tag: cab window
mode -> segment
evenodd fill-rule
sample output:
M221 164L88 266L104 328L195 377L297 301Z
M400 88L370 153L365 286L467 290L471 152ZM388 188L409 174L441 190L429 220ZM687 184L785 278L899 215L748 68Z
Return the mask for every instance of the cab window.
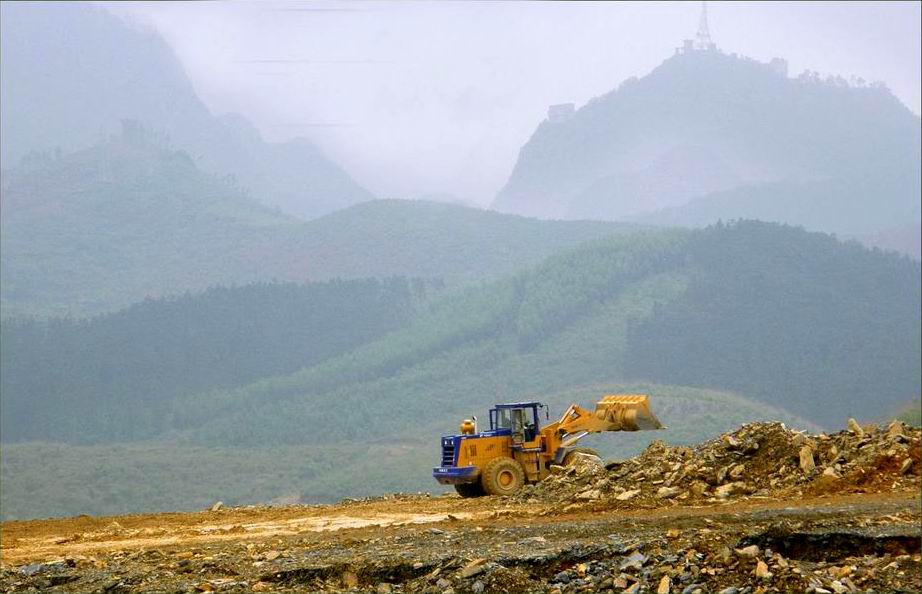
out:
M535 411L522 408L509 409L509 408L491 409L491 429L510 429L514 432L524 432L534 435L537 425L537 416Z
M510 412L510 409L500 408L502 409L496 409L496 415L495 420L494 429L508 429L512 427L512 420Z

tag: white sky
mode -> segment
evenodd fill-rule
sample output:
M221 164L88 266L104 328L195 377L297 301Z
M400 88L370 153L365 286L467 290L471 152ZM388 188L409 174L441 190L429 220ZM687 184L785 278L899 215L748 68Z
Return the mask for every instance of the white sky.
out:
M452 193L469 202L487 205L509 175L518 153L552 103L575 102L577 106L616 87L626 77L647 74L698 28L699 2L434 2L241 1L237 2L160 2L100 3L113 12L156 27L175 49L204 102L217 114L234 111L248 117L270 141L307 135L379 197L413 198L425 193ZM763 60L776 56L788 58L793 76L806 69L884 81L913 112L920 113L921 2L709 2L711 36L721 49Z

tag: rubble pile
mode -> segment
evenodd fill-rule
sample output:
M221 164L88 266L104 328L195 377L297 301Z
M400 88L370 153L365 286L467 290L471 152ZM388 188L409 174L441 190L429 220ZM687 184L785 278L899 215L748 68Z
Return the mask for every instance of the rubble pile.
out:
M884 428L871 425L862 427L851 418L848 429L834 434L812 435L788 429L781 423L752 423L694 447L670 446L658 440L637 457L600 465L583 456L566 467L552 467L553 474L537 485L527 487L515 497L529 503L544 502L579 504L602 501L615 506L657 506L685 503L717 502L746 496L765 497L918 489L920 484L920 431L895 420Z

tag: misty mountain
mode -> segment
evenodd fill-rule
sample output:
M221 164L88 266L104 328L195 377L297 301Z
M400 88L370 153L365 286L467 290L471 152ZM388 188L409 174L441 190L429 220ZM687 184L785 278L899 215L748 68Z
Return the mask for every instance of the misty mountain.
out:
M838 233L870 233L919 220L920 120L883 87L853 85L840 78L821 80L813 73L790 79L778 66L713 51L686 51L668 59L645 77L625 81L617 90L593 100L578 110L543 121L521 151L510 178L495 200L496 209L534 216L561 218L620 219L627 217L674 224L713 223L719 218L765 218ZM667 208L662 215L642 215Z
M280 263L269 257L276 235L298 227L299 222L259 204L240 188L224 179L201 172L186 153L161 147L140 128L129 126L123 135L101 145L70 154L32 154L16 169L9 171L4 182L0 263L2 267L2 302L4 315L82 315L109 310L151 297L219 284L230 284L270 278Z
M143 299L205 289L211 286L278 280L298 281L395 276L438 278L451 286L497 277L536 262L556 251L595 238L636 227L628 224L596 222L546 222L447 204L393 200L365 202L306 223L264 207L231 179L202 172L185 152L168 148L159 136L129 121L120 135L94 147L73 153L38 153L4 174L0 226L0 295L4 316L85 315L115 310Z
M790 181L765 183L760 185L744 186L699 197L683 205L629 218L634 221L669 226L704 227L720 219L756 219L770 221L792 220L810 229L832 229L841 234L861 239L904 227L906 221L918 221L920 217L920 202L908 200L910 191L917 197L922 193L921 179L903 180L893 177L872 178L861 175L845 175L837 178L796 182ZM913 251L901 241L889 246L911 255ZM906 192L906 199L897 207L894 199L888 209L887 200Z
M173 145L188 152L202 169L220 175L231 175L268 205L302 218L312 218L373 197L307 139L301 138L282 143L267 143L247 120L236 113L217 117L202 103L172 50L156 32L131 26L102 9L85 3L15 3L3 3L0 54L2 61L0 120L0 157L4 170L15 165L18 159L32 151L85 149L118 131L120 119L137 120L149 129L167 134Z

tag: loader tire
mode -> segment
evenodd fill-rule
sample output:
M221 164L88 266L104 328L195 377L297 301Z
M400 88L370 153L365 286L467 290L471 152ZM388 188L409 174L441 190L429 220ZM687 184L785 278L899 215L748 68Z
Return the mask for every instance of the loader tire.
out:
M512 458L501 457L494 459L487 463L483 470L481 481L484 490L487 494L505 496L513 495L521 489L525 482L525 475L521 465Z
M468 498L484 496L486 494L480 482L461 484L455 484L454 487L457 493L463 498Z

